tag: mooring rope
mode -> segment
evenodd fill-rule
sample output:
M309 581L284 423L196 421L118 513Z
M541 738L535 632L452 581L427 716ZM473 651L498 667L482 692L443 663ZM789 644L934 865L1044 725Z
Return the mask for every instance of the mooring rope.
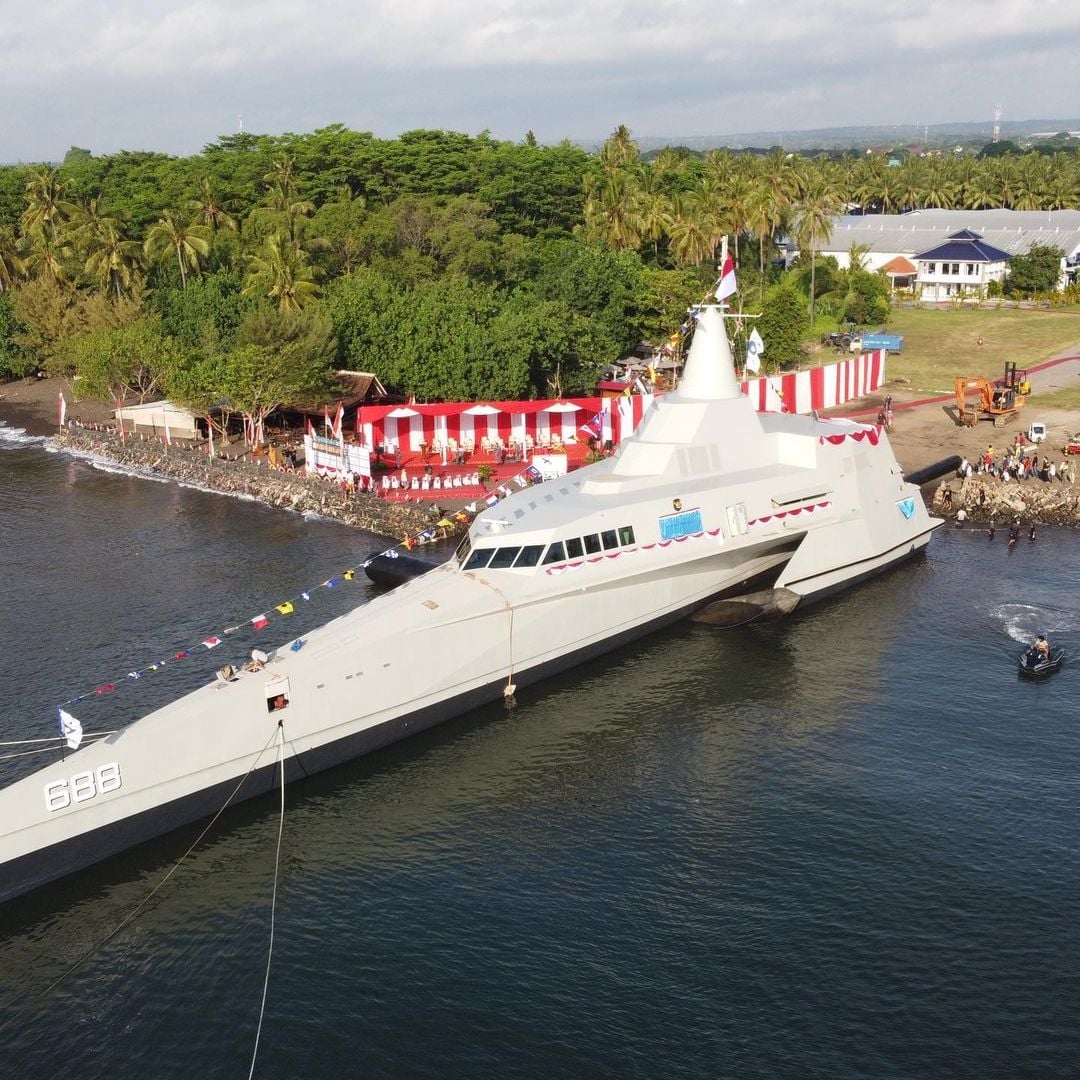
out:
M7 1028L28 1011L33 1004L52 992L126 927L130 924L207 835L235 797L243 785L255 770L261 757L280 732L280 728L268 740L256 755L251 765L224 802L195 840L152 890L103 938L84 952L57 978L43 989L31 995L22 1008L6 1020L0 1022L0 1032Z
M270 930L269 943L259 1017L249 1075L249 1080L253 1078L264 1019L275 937L276 909L285 809L285 747L283 731L283 723L279 719L278 726L279 740L280 796L280 805L278 831L275 855L270 921Z
M46 738L40 738L24 739L8 741L0 741L0 747L28 745L42 743L50 743L54 745L65 736L60 735L54 735ZM108 731L92 732L83 732L83 739L99 738L108 736L117 733L118 729Z

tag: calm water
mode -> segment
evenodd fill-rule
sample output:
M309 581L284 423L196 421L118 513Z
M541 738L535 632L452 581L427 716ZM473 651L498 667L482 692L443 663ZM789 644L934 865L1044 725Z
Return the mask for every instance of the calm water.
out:
M791 621L724 634L689 624L523 694L513 715L495 706L376 756L289 789L274 962L258 1077L1003 1077L1076 1077L1080 1055L1080 746L1074 684L1080 665L1080 572L1074 532L1044 530L1033 546L952 531L936 538L927 559ZM56 702L261 611L382 546L363 534L211 495L104 473L39 448L0 444L2 625L0 738L52 733ZM0 1068L4 1077L246 1077L254 1041L266 952L277 808L272 799L232 811L135 921L53 991L42 993L88 946L105 937L189 847L192 828L0 911ZM212 668L243 656L243 640L85 704L86 727L108 727L210 677ZM1074 664L1043 685L1019 683L1012 663L1017 641L1043 629L1068 647ZM296 617L318 623L368 594L356 583L314 601Z

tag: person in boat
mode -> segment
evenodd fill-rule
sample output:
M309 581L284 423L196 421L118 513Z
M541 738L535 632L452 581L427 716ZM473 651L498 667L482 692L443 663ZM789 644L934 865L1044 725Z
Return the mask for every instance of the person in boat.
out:
M1032 646L1030 651L1037 663L1049 660L1050 654L1050 646L1044 634L1038 634Z

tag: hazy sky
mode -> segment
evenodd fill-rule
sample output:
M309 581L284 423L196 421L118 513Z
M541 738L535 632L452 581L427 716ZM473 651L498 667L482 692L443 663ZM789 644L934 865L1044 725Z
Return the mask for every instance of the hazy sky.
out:
M1080 114L1080 0L470 0L0 0L0 162L58 160L73 143L99 154L125 149L151 149L187 155L239 127L258 133L307 132L334 122L387 137L414 128L444 128L519 141L530 128L542 142L600 139L623 122L638 136L685 136L756 130L789 130L855 124L911 124L987 120L1000 103L1008 120Z

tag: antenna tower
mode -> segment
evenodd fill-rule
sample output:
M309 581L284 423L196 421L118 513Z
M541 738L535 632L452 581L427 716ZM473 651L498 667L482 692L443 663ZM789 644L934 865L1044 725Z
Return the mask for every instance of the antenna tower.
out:
M1003 112L1002 106L999 104L995 106L994 115L993 137L992 141L997 144L1000 140L1001 122Z

